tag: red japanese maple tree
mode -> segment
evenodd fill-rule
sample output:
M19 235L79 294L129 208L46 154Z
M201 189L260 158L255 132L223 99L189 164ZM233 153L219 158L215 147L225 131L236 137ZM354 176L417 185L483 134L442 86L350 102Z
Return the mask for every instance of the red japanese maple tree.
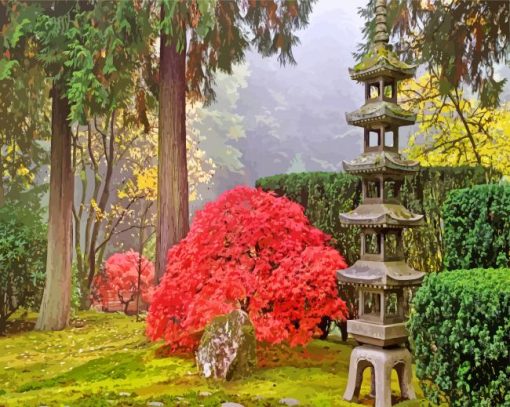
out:
M144 256L140 256L138 252L131 250L123 253L116 253L109 257L104 266L103 271L96 276L93 283L93 302L100 303L104 309L108 308L109 303L112 299L117 300L122 304L125 314L128 310L129 304L137 299L138 289L138 285L140 285L140 294L141 298L145 303L149 303L152 295L154 280L154 264Z
M192 227L186 238L168 252L166 273L154 294L147 319L147 334L153 341L163 337L173 349L194 349L205 326L216 316L241 308L248 313L255 327L258 340L275 344L284 341L292 345L305 343L310 340L323 315L335 319L345 319L347 312L346 304L338 297L335 271L347 267L340 254L328 245L329 236L312 226L304 214L301 206L288 200L260 190L240 186L221 195L215 202L207 204L203 210L196 213Z

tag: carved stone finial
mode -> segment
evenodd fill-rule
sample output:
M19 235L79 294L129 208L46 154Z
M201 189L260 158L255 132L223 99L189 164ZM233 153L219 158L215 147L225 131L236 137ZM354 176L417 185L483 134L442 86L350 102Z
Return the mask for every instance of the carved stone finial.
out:
M374 41L376 48L382 47L386 47L389 40L389 36L387 26L387 0L376 0L375 9L376 18L375 20L376 24Z

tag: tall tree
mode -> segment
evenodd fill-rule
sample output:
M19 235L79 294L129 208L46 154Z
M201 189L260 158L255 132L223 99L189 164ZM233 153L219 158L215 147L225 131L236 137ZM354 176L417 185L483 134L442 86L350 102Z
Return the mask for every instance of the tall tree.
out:
M461 83L471 85L473 91L479 93L483 107L497 106L506 79L497 80L495 76L495 65L510 62L510 2L506 0L389 0L388 7L388 21L395 39L397 49L403 56L428 67L437 69L441 74L438 85L442 94L446 94L453 88L458 88ZM366 52L373 38L375 25L374 13L375 0L369 0L367 6L359 11L366 21L364 32L367 42L361 45L359 56Z
M35 328L39 330L56 330L64 328L68 323L71 297L72 229L72 206L74 187L74 180L71 161L71 146L72 142L70 125L68 118L70 110L69 103L62 90L58 85L54 84L52 91L52 126L50 172L50 190L48 228L48 243L46 269L46 283L37 322Z
M52 87L52 125L49 222L48 229L48 255L46 269L46 284L36 328L44 330L62 329L68 323L70 307L72 245L72 219L73 181L71 159L71 122L76 121L83 123L94 114L111 113L116 107L124 107L129 96L133 91L132 68L137 63L142 46L143 26L137 23L147 21L143 10L137 10L132 2L114 2L62 1L2 4L0 16L4 16L1 33L7 33L2 44L3 57L0 61L0 80L10 75L13 69L21 61L11 60L9 51L33 43L38 47L32 58L40 62Z
M156 278L161 278L165 270L167 252L172 246L185 236L189 228L188 197L185 133L185 96L193 100L200 99L208 103L214 99L214 76L217 71L232 73L232 66L243 61L246 51L252 46L265 57L277 54L281 64L295 63L291 48L300 42L293 32L307 25L313 0L218 1L212 0L205 1L189 0L173 1L163 0L161 4L160 25L159 103L160 114L159 130L158 209L156 252Z
M71 271L72 251L71 239L72 223L71 210L73 194L73 179L71 167L71 133L69 117L70 107L66 92L66 76L62 66L58 64L64 42L60 40L68 28L73 16L76 12L74 8L75 2L64 1L52 3L25 3L21 4L9 3L5 13L6 18L1 31L6 34L2 45L5 49L1 65L14 67L26 59L11 60L11 49L15 55L17 50L35 46L38 59L50 80L52 105L51 122L50 185L49 219L48 226L48 244L46 270L46 283L36 329L48 330L61 329L67 325L70 310ZM11 74L7 69L3 71L4 77Z

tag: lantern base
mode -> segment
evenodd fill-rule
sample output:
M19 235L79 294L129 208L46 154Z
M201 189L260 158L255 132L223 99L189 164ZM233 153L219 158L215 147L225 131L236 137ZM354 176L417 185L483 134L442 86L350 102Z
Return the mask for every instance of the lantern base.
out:
M347 323L347 329L356 341L363 344L374 345L377 347L386 347L398 345L406 342L409 335L403 322L399 323L383 325L365 321L357 319L359 320L349 320Z
M416 398L412 382L412 361L410 352L405 348L401 347L388 349L367 345L364 345L354 348L351 354L349 370L348 384L343 398L348 401L357 402L359 397L364 371L367 367L371 367L372 377L372 386L371 395L375 395L375 407L386 407L391 406L391 373L394 368L397 372L402 398L407 399L414 399Z

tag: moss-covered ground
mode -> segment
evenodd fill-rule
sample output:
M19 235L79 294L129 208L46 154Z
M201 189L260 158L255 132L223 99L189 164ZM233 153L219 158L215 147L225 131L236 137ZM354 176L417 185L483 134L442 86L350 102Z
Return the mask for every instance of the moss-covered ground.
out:
M166 406L218 406L227 401L240 403L245 406L275 406L283 398L297 398L302 406L356 406L341 399L346 385L349 357L353 344L335 341L334 337L327 341L315 340L305 348L297 347L259 348L258 353L258 368L250 378L231 382L215 382L198 376L192 355L161 356L162 343L150 343L144 335L144 323L123 315L87 312L78 314L79 319L67 330L56 332L41 332L21 330L0 338L0 406L146 406L152 402L162 403ZM366 377L361 392L363 405L373 405L373 401L367 397L370 378ZM397 402L397 380L393 376L392 388ZM36 316L28 315L25 320L24 330ZM409 407L421 405L415 401L401 404ZM422 395L416 382L417 396Z

